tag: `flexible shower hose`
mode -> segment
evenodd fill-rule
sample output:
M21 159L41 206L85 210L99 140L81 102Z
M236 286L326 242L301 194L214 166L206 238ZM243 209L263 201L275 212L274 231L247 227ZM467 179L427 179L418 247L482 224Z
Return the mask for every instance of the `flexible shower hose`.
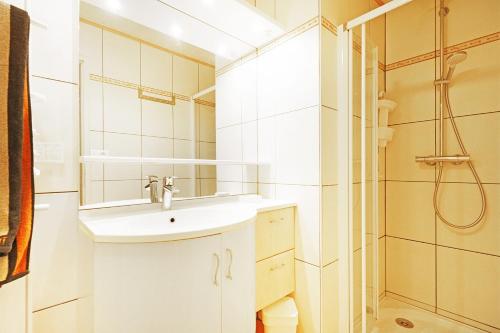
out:
M480 192L482 201L482 205L480 214L477 217L472 223L464 225L457 225L452 223L445 218L441 213L438 205L437 198L443 172L443 163L439 163L439 169L433 198L434 208L437 215L445 224L453 228L462 229L467 229L475 226L480 223L485 214L486 206L486 198L484 189L476 170L475 169L472 162L469 160L467 162L470 169L474 177ZM456 137L460 147L463 155L468 155L466 149L462 140L456 124L449 99L449 88L448 84L445 84L444 95L446 105L450 118L451 123Z

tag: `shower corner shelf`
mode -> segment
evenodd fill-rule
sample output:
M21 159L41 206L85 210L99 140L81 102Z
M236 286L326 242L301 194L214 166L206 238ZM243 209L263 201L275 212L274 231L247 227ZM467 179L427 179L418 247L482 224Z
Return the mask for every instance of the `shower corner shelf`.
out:
M245 166L243 165L252 166L262 165L266 163L259 163L255 161L225 160L197 159L167 158L156 158L134 157L108 156L80 156L80 164L91 164L95 163L114 164L128 164L157 165L238 165Z

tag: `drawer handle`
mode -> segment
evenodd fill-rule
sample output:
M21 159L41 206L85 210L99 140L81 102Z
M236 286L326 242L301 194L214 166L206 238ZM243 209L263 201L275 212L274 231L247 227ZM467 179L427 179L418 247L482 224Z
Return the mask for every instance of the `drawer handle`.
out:
M284 263L279 264L281 265L277 265L270 268L270 271L274 271L284 267L287 265Z
M232 280L232 275L231 270L232 266L233 258L232 250L230 249L226 249L226 252L229 258L229 262L228 269L226 276L226 278Z
M215 256L216 263L216 267L213 282L214 285L217 286L219 285L218 280L218 274L220 263L219 255L215 253L213 253L214 258Z

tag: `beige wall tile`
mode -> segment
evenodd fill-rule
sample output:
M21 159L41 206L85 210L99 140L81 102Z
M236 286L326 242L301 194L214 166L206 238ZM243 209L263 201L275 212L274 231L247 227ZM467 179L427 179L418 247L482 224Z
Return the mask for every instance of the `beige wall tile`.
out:
M172 106L164 104L149 101L145 100L142 100L142 110L141 114L142 118L142 135L173 138L174 137L173 128L173 115Z
M378 150L379 157L378 170L378 180L385 180L386 176L386 149L384 148L379 147Z
M389 114L389 124L395 124L434 119L435 115L434 98L435 98L434 75L434 61L425 61L413 65L402 67L386 72L387 88L387 98L395 101L398 105L394 111Z
M450 101L454 115L466 115L496 111L500 111L500 96L497 91L500 91L500 81L498 78L500 71L500 62L496 59L500 59L500 42L495 42L472 48L466 50L468 56L465 61L457 65L450 88ZM447 112L444 116L448 117Z
M338 316L339 308L339 281L338 262L335 262L321 269L321 333L335 333L339 332L339 320Z
M378 48L378 61L385 64L385 51L386 45L385 41L386 33L386 19L385 14L369 22L367 31L369 38L374 45ZM371 3L371 10L379 6L377 5L373 6Z
M378 261L379 259L378 266L378 290L380 296L384 293L385 293L386 285L386 237L381 237L378 241Z
M148 45L141 44L141 84L146 86L168 91L172 91L172 55L166 52Z
M435 10L435 0L422 0L420 1L414 1L391 12L386 15L387 41L386 39L387 50L386 59L388 64L429 52L434 51L434 36L435 28L434 24Z
M142 157L170 158L174 157L173 143L173 139L150 137L142 137ZM161 178L166 176L170 176L174 175L172 165L142 165L142 178L146 180L148 175L155 175Z
M321 15L326 17L330 21L336 25L344 24L349 20L357 17L370 10L369 1L363 0L346 1L340 0L321 0Z
M455 0L446 2L446 6L451 10L446 17L446 40L448 45L454 45L472 39L500 31L499 15L500 9L500 3L495 0L484 0L475 2L471 2L466 0ZM439 21L439 16L435 19Z
M140 47L139 42L124 37L104 30L103 35L103 75L115 79L140 84Z
M199 64L199 91L201 91L205 89L215 85L215 69L212 67L207 67L209 66ZM204 100L209 100L207 101L215 102L215 93L211 93L204 96L203 97Z
M388 181L386 185L387 187L387 218L386 222L387 230L387 235L430 243L435 243L435 222L433 204L434 183L420 182L398 182Z
M216 113L215 108L207 106L201 105L199 107L199 140L207 142L215 142L215 123Z
M194 179L176 179L176 187L179 191L175 196L175 197L180 198L190 198L196 196L200 191L199 186L199 182Z
M472 160L482 182L500 183L500 154L492 152L498 152L500 147L500 116L500 112L457 118L456 123L465 146L468 152L471 156ZM474 178L466 163L456 166L451 164L445 165L443 176L443 181L457 182L474 182ZM450 155L457 154L462 154L454 134L449 121L446 124L446 137L445 152Z
M299 316L298 333L320 333L321 302L321 273L319 267L303 262L299 260L295 260L295 269L296 289L294 294L294 298L298 309Z
M193 141L187 140L173 140L174 148L173 152L174 158L196 158L196 145ZM174 176L182 178L196 178L196 165L174 165Z
M181 139L194 140L196 131L195 122L195 116L191 109L190 102L177 100L176 104L173 108L174 120L173 126L174 130L174 138Z
M447 226L439 219L437 219L437 244L500 256L500 208L498 204L500 201L500 184L485 184L484 187L486 194L487 205L486 214L481 223L477 226L471 229L462 230L458 229L453 229ZM441 185L439 195L439 208L442 214L451 222L458 225L462 225L471 223L478 216L481 209L481 197L476 184L469 184L446 183Z
M142 192L143 184L141 180L119 180L115 181L104 181L104 202L116 201L123 200L140 199L142 196Z
M306 262L319 266L320 264L320 251L321 247L320 234L320 206L321 190L319 186L282 185L276 184L276 199L282 199L291 200L297 203L295 230L295 257Z
M434 181L434 167L415 162L415 156L434 155L434 121L428 122L423 122L392 126L395 131L393 139L388 145L386 151L386 176L387 180L420 181Z
M378 225L379 223L378 232L378 237L380 237L386 235L386 215L387 217L386 210L386 182L384 181L379 181L378 192L378 201L379 205L378 212L379 213L378 218Z
M324 185L332 185L338 183L337 175L338 171L337 169L338 161L338 141L337 136L338 132L337 128L338 124L337 117L337 111L323 107L321 109L321 182Z
M275 17L275 0L256 0L255 3L256 3L256 7L262 11L266 14L273 18Z
M318 1L302 0L275 0L275 14L276 18L280 23L284 25L287 30L290 30L298 26L312 18L319 15Z
M201 196L205 196L214 195L217 190L217 188L216 179L201 179L200 182L200 194Z
M182 95L191 96L199 91L198 84L198 64L194 62L187 59L176 56L173 56L173 88L174 92Z
M122 133L127 134L141 134L141 103L137 96L137 91L132 89L115 86L104 83L103 90L104 129L105 131Z
M216 144L212 143L200 142L199 145L199 151L200 153L199 158L202 159L215 159L216 157ZM214 166L200 166L200 178L216 178L216 167Z
M337 198L338 186L322 186L322 215L321 220L322 225L321 234L322 252L321 254L322 266L328 265L338 258L338 244L337 215Z
M429 305L435 305L435 245L431 245L423 243L399 239L391 237L386 237L386 287L388 291L398 294Z
M321 93L322 105L338 110L337 76L338 74L337 63L337 37L331 32L323 27L321 29L321 87Z
M500 274L500 257L480 254L464 251L441 247L438 247L437 252L438 267L437 276L437 307L495 327L500 327L500 318L498 315L500 312L500 284L498 283Z
M108 133L104 133L104 149L108 152L110 156L125 156L136 157L141 156L141 137L136 135ZM137 165L104 165L104 180L141 179L141 167Z

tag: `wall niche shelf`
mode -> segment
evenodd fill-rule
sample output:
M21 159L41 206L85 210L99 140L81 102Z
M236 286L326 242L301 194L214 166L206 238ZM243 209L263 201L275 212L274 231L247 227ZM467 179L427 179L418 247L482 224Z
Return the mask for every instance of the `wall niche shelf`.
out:
M196 159L167 158L155 158L133 157L104 156L103 156L80 156L80 163L83 164L103 163L108 164L128 164L157 165L247 165L254 166L263 164L255 161L224 160Z

